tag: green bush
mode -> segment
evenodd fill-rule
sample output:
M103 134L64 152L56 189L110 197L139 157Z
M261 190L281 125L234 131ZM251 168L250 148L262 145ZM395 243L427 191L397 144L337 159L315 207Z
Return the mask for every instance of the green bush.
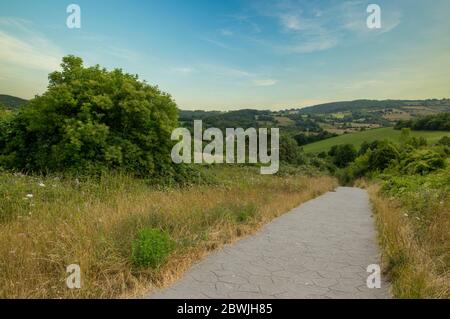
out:
M450 147L450 138L449 136L445 136L441 138L438 142L439 145L441 145L445 146Z
M151 176L174 170L170 156L172 144L170 137L172 130L178 125L176 104L169 95L162 92L156 87L138 80L137 76L128 74L119 69L108 71L98 66L84 68L82 59L74 56L65 56L61 65L63 70L50 73L48 89L43 95L35 97L15 115L6 138L6 144L0 150L0 163L9 168L31 171L44 172L53 171L96 172L107 169L117 169L143 176Z
M345 168L337 171L336 175L341 185L351 185L356 179L364 176L369 173L368 154L366 154L356 158L355 161Z
M400 154L396 147L391 143L386 141L384 142L379 142L375 149L368 151L368 166L371 171L382 171L392 164L394 162L398 160L400 156Z
M174 249L175 247L175 242L173 241L168 233L159 229L151 228L145 228L139 232L138 236L132 244L132 261L135 266L156 268L160 266Z
M357 155L357 152L353 144L344 144L342 145L334 145L330 150L328 153L329 156L333 157L333 162L336 166L341 168L345 167L350 163L354 161Z
M11 127L11 122L13 118L14 114L11 111L7 110L7 108L0 104L0 151L5 148L6 143L8 139L8 135L10 131Z
M401 172L408 174L419 174L423 175L431 172L445 167L445 163L446 155L444 152L439 152L432 149L419 149L407 154L405 158L401 160L400 164L400 168Z
M293 138L287 135L281 135L280 139L279 152L279 157L282 162L297 165L301 165L306 163L306 160L303 154L301 149Z

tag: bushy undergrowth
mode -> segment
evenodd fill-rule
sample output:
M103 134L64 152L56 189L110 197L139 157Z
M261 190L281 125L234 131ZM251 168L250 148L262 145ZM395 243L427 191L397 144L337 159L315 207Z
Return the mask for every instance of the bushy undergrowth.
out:
M446 170L441 170L425 175L415 175L381 176L381 190L371 190L371 196L376 213L380 234L380 240L383 250L384 270L391 278L394 296L400 298L450 298L450 196L450 172Z
M384 177L386 180L382 182L382 186L381 190L384 195L397 199L405 210L414 225L417 235L421 235L426 234L430 225L444 217L449 218L448 205L450 190L450 173L447 169L426 175L405 175ZM443 236L443 249L450 248L450 232L447 232L447 236ZM450 249L447 249L446 256L447 264L450 268Z
M400 144L395 144L388 141L377 141L362 145L357 158L345 168L338 170L336 174L342 184L346 185L351 184L357 179L363 177L375 177L384 174L389 176L404 175L413 175L417 174L424 175L447 167L447 160L449 153L448 147L439 144L429 146L414 138L411 138Z

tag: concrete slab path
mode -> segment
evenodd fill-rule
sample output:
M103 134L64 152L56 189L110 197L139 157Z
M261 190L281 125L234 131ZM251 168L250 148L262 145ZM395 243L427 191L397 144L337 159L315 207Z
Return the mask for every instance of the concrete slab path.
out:
M202 298L389 298L389 285L383 281L380 289L369 289L366 284L367 277L371 274L367 272L368 265L379 264L379 253L376 240L376 233L368 196L365 190L354 188L340 187L334 192L329 192L298 207L276 219L255 235L250 236L211 254L191 268L180 281L168 288L158 291L146 297L153 298L172 298L179 299Z

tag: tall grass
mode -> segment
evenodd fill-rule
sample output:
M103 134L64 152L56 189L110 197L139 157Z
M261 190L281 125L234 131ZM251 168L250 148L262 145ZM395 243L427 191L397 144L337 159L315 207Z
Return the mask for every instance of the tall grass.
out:
M376 215L380 241L383 253L383 266L385 273L391 277L393 295L398 298L450 298L450 210L448 172L442 172L425 176L410 176L394 178L380 190L380 185L374 184L368 187Z
M256 231L260 226L301 203L332 189L336 186L335 180L329 177L285 176L259 176L257 168L236 168L215 168L211 172L219 182L215 185L199 185L182 188L173 187L161 189L125 175L106 175L98 179L87 179L79 180L66 178L27 176L0 172L0 298L108 298L138 296L151 289L167 285L175 280L196 261L209 252L240 237ZM175 243L175 249L162 266L154 269L133 266L131 257L132 245L140 231L146 228L156 228L168 233ZM81 289L67 289L65 282L67 277L66 268L69 264L79 264L81 268Z

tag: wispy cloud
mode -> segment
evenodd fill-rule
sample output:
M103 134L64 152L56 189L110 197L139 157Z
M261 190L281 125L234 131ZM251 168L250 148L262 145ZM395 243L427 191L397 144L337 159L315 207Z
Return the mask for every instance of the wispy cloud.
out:
M305 1L283 0L276 2L262 0L253 2L252 8L256 16L275 21L279 27L279 36L271 40L248 36L254 42L270 47L280 53L309 53L327 50L338 46L347 39L353 36L361 38L383 34L393 30L401 23L401 12L391 7L387 10L383 10L382 17L382 28L378 30L368 29L366 25L367 14L366 9L367 5L365 1L354 0L341 2L331 2L325 5L311 1Z
M281 24L286 30L291 31L300 31L301 29L301 24L299 16L295 14L282 14L279 16Z
M232 20L233 24L237 24L244 28L243 29L247 32L253 34L261 33L262 29L259 24L253 21L251 16L244 14L235 14L231 15L227 15L226 17Z
M116 58L122 59L130 61L136 61L142 58L141 54L140 54L135 51L131 50L122 47L111 45L107 45L106 48L105 53L112 56Z
M49 71L57 69L63 55L63 51L50 40L40 33L36 31L32 22L18 18L2 17L0 20L0 61L10 64L28 68Z
M225 36L232 36L233 34L233 32L231 30L227 29L220 29L219 31L220 35Z
M256 79L252 81L255 86L272 86L276 84L277 84L278 81L273 79Z
M241 69L220 65L203 65L203 67L206 72L214 74L220 76L236 78L250 78L256 76L250 72Z
M206 74L213 74L217 76L225 78L229 78L239 80L240 84L255 86L272 86L278 83L277 80L269 77L265 74L251 72L237 68L230 67L219 65L203 65L203 72Z
M219 47L223 49L230 50L234 50L236 49L220 41L206 37L200 37L200 39L207 42Z
M181 75L188 75L193 73L194 71L195 73L195 69L191 67L175 67L171 69L172 73L175 73Z

